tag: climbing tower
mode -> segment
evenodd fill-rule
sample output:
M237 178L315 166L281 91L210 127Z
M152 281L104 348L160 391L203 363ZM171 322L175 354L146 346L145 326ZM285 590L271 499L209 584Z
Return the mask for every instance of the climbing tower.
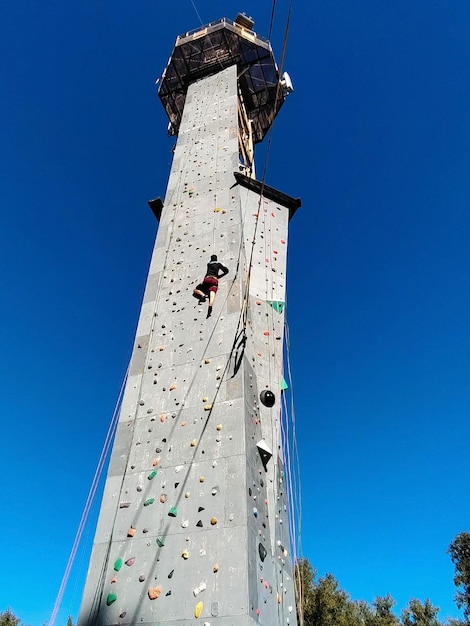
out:
M296 626L296 617L281 420L283 335L288 221L301 203L254 178L253 147L265 136L291 87L288 77L280 78L269 42L252 31L253 22L243 14L234 21L225 18L178 37L171 57L159 83L159 96L169 118L169 134L178 136L165 199L149 202L159 226L140 315L77 626L144 624L180 626L199 623L209 626ZM203 277L212 253L230 270L220 281L212 316L207 318L207 304L198 304L191 292Z

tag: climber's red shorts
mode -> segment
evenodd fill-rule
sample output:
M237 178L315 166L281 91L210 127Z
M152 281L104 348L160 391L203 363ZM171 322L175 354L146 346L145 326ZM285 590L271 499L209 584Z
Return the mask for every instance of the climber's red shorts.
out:
M218 288L218 279L210 276L206 276L201 284L200 284L195 288L208 295L211 291L212 292L216 293Z

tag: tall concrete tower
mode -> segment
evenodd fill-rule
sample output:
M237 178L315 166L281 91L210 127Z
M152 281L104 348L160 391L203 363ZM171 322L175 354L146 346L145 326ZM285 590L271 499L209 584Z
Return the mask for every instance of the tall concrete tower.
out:
M243 14L234 21L223 19L179 36L159 84L159 95L169 118L169 134L178 135L165 200L150 202L159 224L104 493L79 617L78 626L145 624L179 626L202 623L206 626L296 626L296 616L289 532L288 506L281 433L282 361L288 223L300 202L254 179L253 145L264 138L290 87L288 76L281 81L269 42L252 31L253 22ZM211 317L207 317L208 307L192 297L193 288L204 278L208 261L214 253L230 273L221 278Z

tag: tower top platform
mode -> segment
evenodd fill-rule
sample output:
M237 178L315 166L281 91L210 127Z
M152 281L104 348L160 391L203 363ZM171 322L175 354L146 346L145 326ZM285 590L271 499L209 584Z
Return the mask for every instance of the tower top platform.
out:
M263 139L285 99L284 89L278 89L279 73L269 41L261 37L238 21L233 21L227 18L222 18L214 22L178 36L172 54L160 79L158 93L170 121L169 134L177 134L180 126L187 90L190 83L221 70L236 63L238 67L238 81L247 113L252 122L253 140L258 143Z

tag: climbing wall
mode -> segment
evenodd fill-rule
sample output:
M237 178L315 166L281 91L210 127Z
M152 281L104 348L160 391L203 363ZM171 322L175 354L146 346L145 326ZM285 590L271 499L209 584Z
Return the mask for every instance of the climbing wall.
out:
M78 622L78 626L129 624L236 626L296 624L289 546L286 492L280 441L280 391L288 209L235 182L234 173L238 168L237 67L232 66L189 86L140 316ZM220 282L212 317L206 319L207 305L198 305L191 292L202 279L211 253L230 270ZM269 408L259 398L262 390L274 392L275 404Z

